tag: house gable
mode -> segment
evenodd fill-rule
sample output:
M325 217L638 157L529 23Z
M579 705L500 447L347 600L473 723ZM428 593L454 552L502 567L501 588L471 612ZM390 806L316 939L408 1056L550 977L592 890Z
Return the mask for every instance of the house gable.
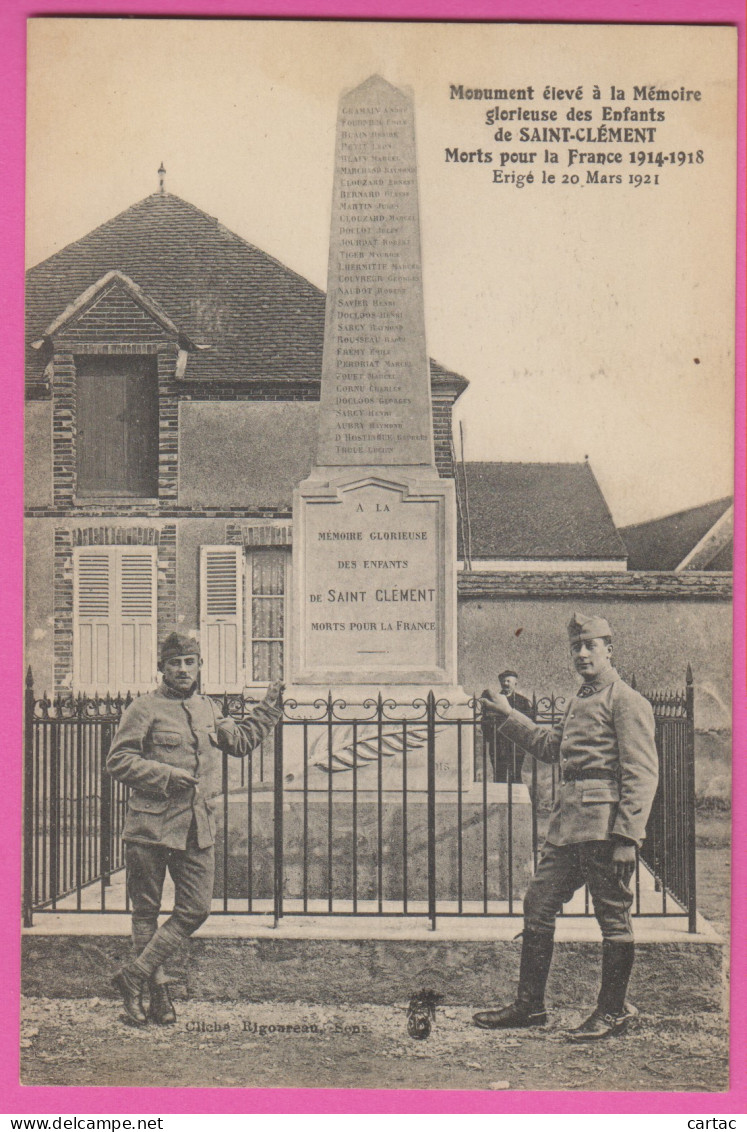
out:
M731 570L731 554L733 543L733 502L730 496L659 518L621 528L620 532L629 552L629 568L635 570L665 571L672 570L683 571L696 569ZM712 531L715 537L709 538Z
M120 341L152 341L156 339L176 340L179 336L178 328L161 307L127 276L118 271L109 271L81 293L47 326L40 338L32 344L35 349L40 349L48 342L68 346L72 343L106 343Z
M169 337L169 330L119 285L115 283L93 301L87 309L67 323L58 336L62 342L72 339L95 342L124 337L130 340L152 340L154 336Z

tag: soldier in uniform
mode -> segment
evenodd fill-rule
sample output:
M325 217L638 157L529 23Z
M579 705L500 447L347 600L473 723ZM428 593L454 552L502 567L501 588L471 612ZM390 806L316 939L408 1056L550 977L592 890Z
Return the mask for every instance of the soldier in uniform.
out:
M575 1041L591 1041L623 1032L636 1010L625 1001L634 955L634 945L630 910L633 898L629 885L658 783L658 763L653 712L649 702L624 682L613 667L611 629L604 618L575 613L568 627L571 655L583 683L570 702L563 722L553 727L540 726L512 708L504 695L482 697L483 710L496 720L499 731L539 760L560 763L561 780L538 867L524 899L524 924L518 993L514 1003L474 1015L475 1025L488 1029L544 1025L547 1019L544 1002L545 986L552 958L556 915L577 889L587 883L603 936L602 975L597 1005L591 1016L568 1036Z
M132 909L132 936L136 957L116 974L113 984L122 997L126 1018L141 1026L149 1017L162 1026L176 1021L163 964L210 915L214 877L214 819L211 799L222 791L222 752L243 758L270 733L280 717L281 682L272 683L263 702L241 723L222 716L210 698L196 692L201 652L197 640L173 632L162 643L159 666L163 679L159 689L135 700L124 713L107 758L108 774L131 787L124 831L128 891ZM175 885L174 912L159 928L158 923L163 887L167 868ZM145 1014L142 997L145 983L149 985L149 1012Z

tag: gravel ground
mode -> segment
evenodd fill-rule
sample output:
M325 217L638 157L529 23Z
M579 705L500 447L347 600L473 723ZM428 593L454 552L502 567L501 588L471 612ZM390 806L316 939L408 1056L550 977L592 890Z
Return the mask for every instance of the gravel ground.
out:
M176 1027L135 1029L120 1021L119 1008L114 1001L30 999L23 1004L22 1081L27 1084L179 1086L479 1089L680 1090L719 1091L727 1087L727 1040L722 1018L713 1014L639 1020L636 1031L583 1049L567 1042L562 1029L582 1019L579 1012L557 1011L546 1029L495 1034L475 1029L468 1007L439 1008L433 1034L424 1042L407 1038L405 1008L358 1005L343 1009L300 1004L180 1002ZM307 1026L307 1033L261 1033L260 1026Z
M118 1004L112 1000L67 1000L28 998L22 1002L22 1083L29 1085L96 1085L454 1089L719 1091L728 1087L728 1035L725 1018L718 1014L688 1014L655 1018L642 1016L628 1034L585 1048L568 1043L562 1031L582 1019L582 1012L553 1011L548 1028L495 1034L475 1029L469 1007L439 1007L432 1035L421 1043L407 1037L405 1006L356 1005L344 1009L307 1004L178 1002L179 1019L175 1027L136 1029L121 1022ZM729 815L705 814L698 819L698 870L699 908L724 935L728 935ZM259 1032L259 1027L300 1026L300 1032Z

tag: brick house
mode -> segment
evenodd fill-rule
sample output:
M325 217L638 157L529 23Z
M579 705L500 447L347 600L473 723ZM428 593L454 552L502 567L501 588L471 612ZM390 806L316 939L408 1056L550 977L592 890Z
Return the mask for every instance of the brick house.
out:
M282 671L291 536L290 511L292 485L308 474L313 458L321 370L325 296L317 288L182 199L162 191L152 195L30 270L27 276L27 652L39 687L62 692L142 691L153 686L157 637L175 625L201 633L205 654L203 685L206 690L236 690L264 685ZM463 377L431 361L431 383L436 456L440 475L452 475L451 407L467 384Z

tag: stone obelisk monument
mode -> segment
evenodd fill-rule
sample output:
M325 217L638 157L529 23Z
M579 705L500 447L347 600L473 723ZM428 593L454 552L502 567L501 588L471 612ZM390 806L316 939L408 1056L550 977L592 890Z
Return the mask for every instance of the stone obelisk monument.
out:
M347 696L396 687L398 700L426 686L456 694L456 542L454 484L438 476L434 459L429 363L426 352L413 103L409 95L375 75L342 98L338 116L319 430L315 465L308 479L299 485L294 498L294 562L295 584L293 684L345 688Z
M338 119L318 442L314 467L294 491L292 640L286 695L287 726L283 730L286 896L402 897L404 852L407 856L409 897L423 899L428 890L426 697L433 691L437 702L434 715L437 869L440 896L483 899L483 853L502 859L488 894L501 900L507 892L506 831L512 823L515 860L531 861L530 810L526 788L515 786L512 818L506 808L506 784L473 782L473 711L456 675L456 524L453 480L439 478L434 459L429 362L426 351L413 104L409 95L375 75L342 97ZM246 850L245 802L234 820L239 859ZM271 837L270 810L258 807L254 827ZM331 863L332 841L346 848Z

